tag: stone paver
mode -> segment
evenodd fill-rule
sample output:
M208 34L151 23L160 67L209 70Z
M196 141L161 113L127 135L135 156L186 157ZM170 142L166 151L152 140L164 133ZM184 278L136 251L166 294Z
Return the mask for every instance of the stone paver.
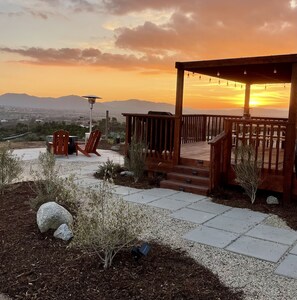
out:
M172 199L184 201L191 203L193 203L201 200L207 198L206 196L193 194L184 192L177 192L167 198Z
M193 203L188 206L188 208L194 209L202 211L216 214L220 214L226 211L231 209L231 208L224 205L213 203L210 199L206 198L206 200L202 200L198 202Z
M281 263L276 269L274 273L280 275L297 279L297 256L295 255L289 254Z
M123 199L127 201L132 202L143 204L147 204L148 203L156 200L160 198L161 197L158 197L146 194L143 192L138 192L140 193L136 193L129 195L124 196Z
M160 199L149 203L149 205L156 207L157 207L170 210L173 211L180 209L187 206L189 204L184 201L177 200L165 198L162 198Z
M247 232L253 225L254 227L254 223L248 220L233 219L231 218L225 217L222 215L220 215L205 223L203 224L206 226L210 227L224 230L235 233L242 233L240 234Z
M268 217L268 215L263 213L257 212L252 211L248 209L234 208L232 208L223 214L222 216L236 219L245 220L249 221L255 224L262 222L264 219Z
M140 193L142 190L134 188L122 186L115 186L113 190L113 193L119 195L126 196L124 195L129 195L137 193Z
M246 233L246 235L253 237L271 241L284 244L291 245L297 240L297 234L295 231L281 228L278 228L266 225L265 225L260 224L255 227Z
M291 249L290 253L293 254L297 255L297 244Z
M178 219L187 221L199 224L201 224L212 218L216 216L215 214L204 212L199 211L191 209L185 208L183 208L171 214L172 217Z
M178 193L177 191L169 189L159 188L151 188L153 189L149 189L142 191L146 194L147 194L160 197L167 197L175 194Z
M216 229L203 226L201 226L189 232L183 236L186 239L197 242L216 247L221 248L223 248L239 237L239 234L237 234Z
M272 262L277 262L285 253L289 247L286 245L275 243L270 241L266 241L246 236L242 236L226 248L226 249L230 251L249 256L253 257Z

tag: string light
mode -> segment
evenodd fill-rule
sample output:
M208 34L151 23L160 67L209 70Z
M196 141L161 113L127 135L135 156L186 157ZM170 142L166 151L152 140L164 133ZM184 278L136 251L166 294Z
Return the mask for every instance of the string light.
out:
M219 86L220 84L220 79L218 82Z
M246 69L245 71L244 69L244 75L248 74L247 73Z
M229 86L229 82L227 81L226 85Z
M201 74L199 77L199 80L201 80L202 76L201 78Z
M211 82L211 78L209 78L209 82Z
M275 68L273 72L275 74L277 74L277 70Z
M217 76L219 77L220 76L220 72L217 72Z

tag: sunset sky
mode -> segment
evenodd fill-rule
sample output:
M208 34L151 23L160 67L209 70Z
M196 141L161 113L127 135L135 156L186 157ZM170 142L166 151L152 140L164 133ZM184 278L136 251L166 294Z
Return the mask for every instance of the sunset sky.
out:
M175 62L182 61L297 53L297 0L165 0L0 0L0 94L9 93L25 93L38 96L53 96L95 94L102 97L104 101L138 99L175 104L176 75ZM210 82L208 77L185 76L185 106L197 108L222 108L243 106L244 86L230 82L214 80ZM252 86L251 99L251 106L287 107L290 88L289 84L285 85Z

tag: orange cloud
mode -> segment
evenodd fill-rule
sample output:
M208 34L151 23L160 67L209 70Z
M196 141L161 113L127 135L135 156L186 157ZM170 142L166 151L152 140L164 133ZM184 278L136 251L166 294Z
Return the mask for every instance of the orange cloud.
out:
M52 48L46 49L33 47L20 49L10 48L0 48L0 51L8 53L18 54L24 57L28 57L28 60L20 60L19 62L30 64L45 65L70 66L89 65L87 66L105 67L129 70L141 69L160 70L164 71L170 69L172 70L174 66L174 60L166 57L164 59L154 55L146 55L139 58L134 55L103 53L98 49L92 48L85 49L71 48L64 48L56 49Z

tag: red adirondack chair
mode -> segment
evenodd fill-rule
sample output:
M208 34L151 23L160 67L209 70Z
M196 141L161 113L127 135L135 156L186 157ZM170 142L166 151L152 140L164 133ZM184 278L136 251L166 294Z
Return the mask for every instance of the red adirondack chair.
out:
M69 136L69 132L64 130L58 130L53 133L53 141L51 142L49 142L51 153L55 154L56 155L66 155L68 158L68 152Z
M86 144L78 143L77 141L76 146L76 155L78 155L78 151L82 152L85 155L89 157L90 157L90 153L93 153L99 156L101 156L97 151L97 147L99 143L101 137L101 133L99 130L95 130L91 132L88 140Z

